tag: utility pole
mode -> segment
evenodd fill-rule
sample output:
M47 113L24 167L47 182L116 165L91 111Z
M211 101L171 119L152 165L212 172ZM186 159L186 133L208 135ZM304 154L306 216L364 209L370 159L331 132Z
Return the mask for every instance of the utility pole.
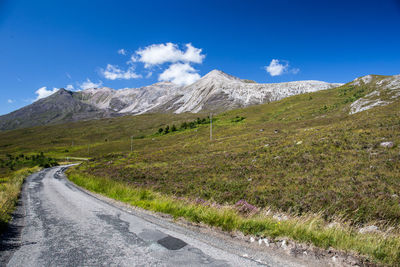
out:
M210 141L212 141L212 113L210 113Z
M131 154L133 151L133 136L131 136Z

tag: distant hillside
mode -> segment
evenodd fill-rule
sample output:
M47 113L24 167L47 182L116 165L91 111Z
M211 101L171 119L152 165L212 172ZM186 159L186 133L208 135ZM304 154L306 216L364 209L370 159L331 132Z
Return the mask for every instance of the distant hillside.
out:
M61 89L49 97L37 101L16 111L10 113L6 115L0 116L0 130L9 130L19 128L23 128L41 125L91 119L115 116L119 115L108 109L99 109L92 105L87 104L81 101L76 97L76 93L71 92L64 89Z
M132 114L157 113L179 113L188 112L195 113L209 111L219 112L236 108L276 101L288 96L332 88L341 85L317 81L301 81L282 83L260 84L240 79L217 70L213 70L196 82L188 86L182 87L169 82L162 82L140 88L130 88L115 90L107 87L86 89L80 92L71 92L63 89L48 98L37 101L30 105L9 114L0 117L0 130L5 130L58 123Z

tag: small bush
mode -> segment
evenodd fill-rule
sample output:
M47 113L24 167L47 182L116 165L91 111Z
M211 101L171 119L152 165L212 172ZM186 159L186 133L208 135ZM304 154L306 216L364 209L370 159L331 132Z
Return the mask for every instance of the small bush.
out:
M254 214L260 210L256 207L250 204L244 200L242 199L243 200L239 200L235 205L236 210L240 213L244 215L247 215Z
M188 127L188 126L187 122L183 122L180 127L181 130L187 129Z
M235 122L234 123L242 121L246 118L241 116L236 116L235 118L231 119L231 122Z

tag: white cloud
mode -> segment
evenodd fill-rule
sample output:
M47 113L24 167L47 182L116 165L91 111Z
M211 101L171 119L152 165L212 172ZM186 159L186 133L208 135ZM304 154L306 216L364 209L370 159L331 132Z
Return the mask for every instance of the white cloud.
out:
M114 65L108 64L105 70L101 70L101 72L105 78L110 80L123 79L127 79L125 80L132 79L141 78L142 76L138 74L135 73L135 71L134 66L129 67L127 71L124 71L119 68L119 67Z
M120 49L116 52L118 52L118 54L122 55L126 55L127 53L128 52L124 49Z
M66 76L68 79L72 79L71 75L67 72L66 73L65 72Z
M186 51L179 49L178 45L171 43L164 44L155 44L148 46L143 49L136 50L136 55L131 56L131 61L134 62L138 61L144 63L146 68L150 67L154 65L158 65L166 63L174 63L178 62L191 63L202 63L205 55L201 54L202 50L194 47L190 44L186 44Z
M65 89L70 90L70 91L75 89L73 85L69 84L68 84Z
M270 66L266 66L265 69L271 76L277 76L281 75L285 72L288 67L288 64L286 63L282 64L278 62L280 61L276 59L272 59L269 65Z
M150 78L152 76L153 72L148 72L145 77L148 78Z
M289 62L284 60L272 59L269 65L264 67L267 72L272 76L279 76L284 74L287 73L297 74L300 70L301 69L295 68L290 68L289 66Z
M60 89L56 88L53 88L53 90L47 90L47 87L42 87L35 91L35 94L37 94L37 98L33 101L36 101L40 99L45 98L55 93Z
M300 69L298 68L294 68L289 71L293 74L298 74L300 71Z
M92 82L88 77L87 80L83 82L80 84L80 88L83 90L93 88L97 88L101 87L103 83L101 82L103 81L100 81L97 83Z
M8 98L7 103L11 104L15 102L13 101L15 100L9 99Z
M167 69L162 73L161 73L159 77L159 81L170 81L176 84L181 85L186 85L191 84L200 79L200 75L198 74L194 68L187 63L176 63L174 64L173 64Z

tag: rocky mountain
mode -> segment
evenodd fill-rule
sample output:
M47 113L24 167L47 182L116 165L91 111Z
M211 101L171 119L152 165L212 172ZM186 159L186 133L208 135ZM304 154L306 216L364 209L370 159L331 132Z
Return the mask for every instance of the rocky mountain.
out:
M185 112L218 111L258 104L279 100L285 97L293 95L327 89L343 85L329 83L318 81L301 81L282 83L260 84L237 78L218 70L213 70L193 84L184 87L178 86L169 82L162 82L140 88L115 90L105 87L96 89L96 88L85 90L80 93L82 101L101 109L110 109L115 112L122 113L140 114L151 112L169 112L180 113Z
M176 100L183 95L182 87L169 82L161 82L155 84L139 88L128 88L116 90L107 87L86 89L86 90L76 93L83 102L92 105L100 109L109 109L119 113L140 114L151 112L154 110L159 109L159 111L165 111L169 108L165 106L167 103L170 109L174 110L173 105L168 104L172 100Z
M235 77L218 70L213 70L193 84L186 86L179 86L169 82L162 82L139 88L128 88L116 90L107 87L87 89L79 92L73 92L62 89L47 98L39 100L30 105L6 115L0 117L0 130L6 130L55 123L134 114L165 112L177 113L190 112L196 113L204 111L220 111L279 100L288 96L332 88L342 85L338 83L328 83L320 81L298 81L294 82L261 84Z
M6 115L0 116L0 130L7 130L57 123L107 117L118 116L119 114L113 112L108 109L99 109L92 105L87 104L81 101L76 97L76 93L68 91L64 89L60 89L55 93L47 98L41 99L29 105Z
M178 100L179 108L175 111L176 113L187 112L199 112L203 110L224 110L275 101L293 95L327 89L343 85L338 83L329 83L318 81L301 81L281 83L273 83L261 84L252 82L247 80L243 80L218 70L213 70L196 82L184 88L184 95Z

